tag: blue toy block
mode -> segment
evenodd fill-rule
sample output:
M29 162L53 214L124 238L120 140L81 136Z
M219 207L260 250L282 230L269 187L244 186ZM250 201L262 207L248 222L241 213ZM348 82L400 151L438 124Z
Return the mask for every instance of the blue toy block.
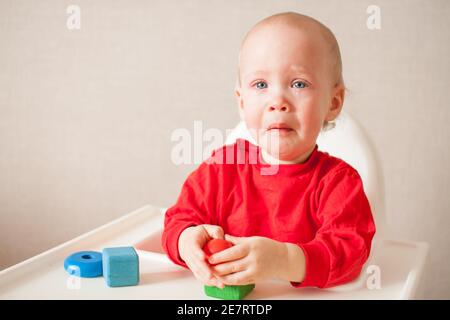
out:
M139 284L139 259L134 247L117 247L115 248L105 248L102 253L103 257L103 275L108 286L111 287L131 286Z
M64 261L64 268L69 274L74 275L80 277L89 278L102 276L102 255L100 252L92 251L79 251L81 252L76 252L68 256Z

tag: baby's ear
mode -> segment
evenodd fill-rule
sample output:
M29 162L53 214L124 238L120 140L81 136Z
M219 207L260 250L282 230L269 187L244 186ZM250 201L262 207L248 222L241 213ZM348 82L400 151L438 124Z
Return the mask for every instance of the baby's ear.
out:
M325 118L326 121L332 121L336 119L340 113L342 109L344 101L345 95L345 86L342 84L338 84L333 88L331 102L329 107L328 112Z
M244 106L242 97L241 93L241 89L240 86L236 85L235 88L235 94L237 101L238 105L238 109L241 120L244 120L244 114L243 110Z

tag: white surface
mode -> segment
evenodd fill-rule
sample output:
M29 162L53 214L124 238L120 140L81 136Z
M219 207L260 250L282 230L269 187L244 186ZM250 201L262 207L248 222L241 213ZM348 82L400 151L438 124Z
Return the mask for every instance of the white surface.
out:
M164 209L151 206L146 206L138 210L108 224L12 267L0 272L0 299L208 299L203 292L203 285L193 277L190 271L175 265L161 252L160 237L163 225ZM364 268L358 281L344 286L329 289L307 288L295 289L287 282L271 281L256 284L256 289L246 298L251 299L404 299L411 298L420 277L427 248L426 244L383 240L375 242L370 260L365 266L378 265L381 271L381 289L368 289L366 284L368 277ZM70 277L63 268L64 258L73 252L83 250L100 250L107 246L134 245L138 250L140 258L140 282L138 286L111 288L107 287L102 277L90 279ZM79 289L70 289L75 287L73 279L80 279Z

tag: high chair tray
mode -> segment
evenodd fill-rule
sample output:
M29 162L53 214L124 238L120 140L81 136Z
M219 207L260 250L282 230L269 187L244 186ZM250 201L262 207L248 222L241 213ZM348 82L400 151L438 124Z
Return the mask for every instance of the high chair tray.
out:
M196 280L190 271L172 263L162 251L160 240L163 224L165 209L148 205L125 216L0 272L0 299L211 299L204 294L202 283ZM421 270L425 244L409 242L383 240L374 242L371 257L357 280L347 285L327 289L311 288L296 289L286 282L276 281L268 281L257 283L255 289L245 299L403 299L412 297ZM73 252L87 250L101 251L104 247L133 246L139 251L140 283L136 286L111 288L106 285L103 277L93 278L78 278L70 275L64 270L63 263L65 258ZM373 264L379 268L381 289L371 287L368 282L373 274L366 273Z

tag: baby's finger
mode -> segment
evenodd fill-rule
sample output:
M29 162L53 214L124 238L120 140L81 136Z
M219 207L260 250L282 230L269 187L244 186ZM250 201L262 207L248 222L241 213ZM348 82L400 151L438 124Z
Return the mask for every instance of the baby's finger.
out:
M203 251L203 250L198 249L194 249L193 254L194 255L193 260L194 260L197 267L201 270L202 270L202 273L208 275L212 273L210 268L208 264L205 260L206 259L206 255Z
M251 273L247 268L246 270L239 272L238 272L223 276L218 276L218 279L224 283L226 285L244 285L251 284L255 283L255 279L254 279L252 274Z
M213 275L212 272L208 266L204 261L194 258L191 262L197 273L198 274L203 278L201 279L207 279L211 277Z
M217 264L225 262L237 260L242 258L246 256L248 252L248 249L243 245L236 245L234 246L214 254L213 255L209 257L208 262L211 264Z
M230 262L218 264L214 266L211 268L214 275L218 276L222 276L234 273L243 271L247 268L247 264L246 264L244 259L241 259Z
M245 237L240 237L232 236L228 234L225 235L225 240L226 240L234 244L235 245L243 242L247 240L249 238Z
M200 273L195 276L204 284L210 286L215 286L221 288L225 287L224 286L224 284L216 277L211 273L210 274Z
M206 255L205 253L199 246L195 245L192 250L192 254L195 259L203 261L206 259Z
M221 287L223 287L223 285L214 275L211 268L210 267L204 260L197 259L193 259L192 264L195 271L195 272L198 276L197 278L207 285L211 285Z
M208 225L207 224L203 225L204 228L210 237L216 239L223 239L224 237L224 232L222 228L222 227L215 225Z
M223 289L225 285L222 281L214 277L215 278L212 278L207 281L202 281L205 285L209 286L213 286Z
M195 277L197 279L203 282L204 277L201 273L199 269L195 264L196 263L190 262L186 262L187 265Z

